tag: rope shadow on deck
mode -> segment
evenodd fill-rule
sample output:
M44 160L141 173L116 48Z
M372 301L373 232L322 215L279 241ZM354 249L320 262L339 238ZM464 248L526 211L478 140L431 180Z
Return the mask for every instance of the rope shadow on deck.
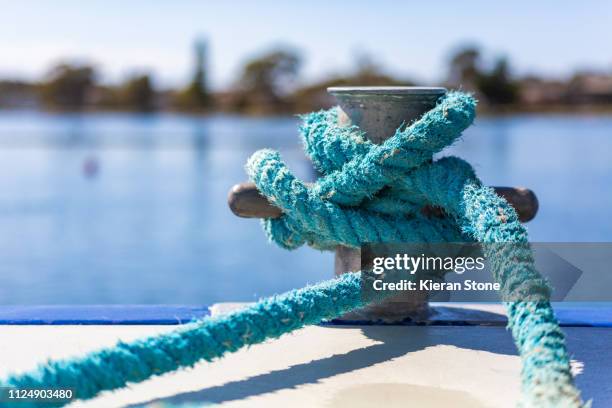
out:
M294 389L300 386L316 383L324 379L362 369L400 357L413 352L421 351L429 347L444 345L518 357L510 335L507 331L492 327L466 327L432 326L414 330L404 326L365 326L360 328L365 337L382 343L356 349L351 351L269 372L244 379L202 389L130 405L129 408L141 407L156 403L184 404L197 403L208 403L217 404L244 399L287 389ZM326 326L340 330L350 328L350 326ZM460 336L457 330L461 330Z

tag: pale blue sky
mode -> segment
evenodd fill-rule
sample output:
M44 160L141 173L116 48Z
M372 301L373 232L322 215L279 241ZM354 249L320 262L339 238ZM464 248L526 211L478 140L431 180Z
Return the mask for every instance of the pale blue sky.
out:
M187 78L191 68L191 47L194 39L201 35L209 39L211 80L216 88L230 84L245 59L278 44L289 44L303 52L305 80L311 80L350 69L356 53L366 51L391 72L429 84L434 84L444 77L449 50L461 43L479 43L489 55L507 54L518 73L535 73L563 77L582 67L612 71L612 1L452 1L346 0L274 1L270 0L234 1L66 1L0 1L0 77L36 78L44 73L52 63L62 58L80 58L96 63L107 81L114 81L135 70L152 70L158 83L164 86L182 84Z

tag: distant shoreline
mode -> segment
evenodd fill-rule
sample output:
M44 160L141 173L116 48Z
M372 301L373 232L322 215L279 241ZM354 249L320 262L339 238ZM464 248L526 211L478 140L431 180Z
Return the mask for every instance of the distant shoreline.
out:
M192 117L224 116L231 117L256 118L286 118L296 116L307 112L302 112L288 113L284 112L260 114L254 114L216 110L206 111L174 110L160 110L146 111L93 108L78 110L42 109L32 108L0 107L0 115L4 113L37 113L47 115L65 115L88 114L96 115L115 114L119 114L154 117L155 116L172 115ZM492 109L483 109L478 111L478 116L483 117L492 117L526 115L543 115L557 116L561 115L582 116L612 116L612 105L608 106L574 106L556 105L558 106L538 107L512 107Z

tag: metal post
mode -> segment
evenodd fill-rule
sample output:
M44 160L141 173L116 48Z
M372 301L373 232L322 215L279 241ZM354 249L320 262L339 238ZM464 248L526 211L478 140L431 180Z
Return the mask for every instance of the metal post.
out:
M404 124L409 124L434 107L438 99L446 93L446 89L435 87L335 87L327 89L338 101L341 111L339 117L339 123L343 125L356 125L366 133L366 138L373 142L378 144L395 134L396 129ZM343 318L349 320L373 320L396 321L408 318L416 320L423 320L428 316L427 293L410 291L399 295L385 301L348 314ZM361 269L361 250L339 246L336 250L335 257L335 274L339 275L351 271L357 271Z

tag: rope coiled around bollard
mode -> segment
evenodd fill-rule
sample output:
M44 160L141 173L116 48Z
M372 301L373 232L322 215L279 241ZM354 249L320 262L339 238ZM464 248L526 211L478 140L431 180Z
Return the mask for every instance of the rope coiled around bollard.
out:
M523 362L522 374L523 402L526 406L549 407L578 407L583 405L579 393L573 384L565 341L549 302L549 287L535 269L525 230L511 206L478 180L469 164L453 156L433 161L433 155L454 142L474 119L476 101L467 94L455 92L443 97L436 107L380 145L368 142L358 128L338 127L334 109L306 115L301 130L305 149L323 176L311 188L296 179L283 163L278 153L270 150L257 151L245 166L251 179L268 199L284 211L280 219L264 220L264 228L269 238L284 248L293 249L306 243L319 249L330 249L340 244L353 247L380 242L461 242L470 240L482 243L485 255L492 265L495 280L501 284L502 299L507 305L508 323ZM14 375L1 382L2 386L24 388L73 388L80 399L90 398L105 390L111 390L205 360L209 361L239 349L345 313L381 298L365 298L361 289L366 275L347 273L336 279L262 300L251 306L224 316L206 319L186 325L168 333L94 352L79 358L48 362L32 372ZM424 204L442 207L448 216L443 218L428 218L419 213Z

